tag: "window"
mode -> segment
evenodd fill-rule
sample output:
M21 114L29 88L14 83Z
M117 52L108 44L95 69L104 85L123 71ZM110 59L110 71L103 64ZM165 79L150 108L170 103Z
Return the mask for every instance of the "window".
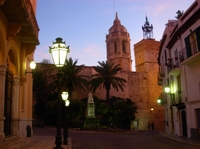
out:
M116 40L114 43L114 48L116 54L117 52L117 45Z
M187 58L188 58L193 55L199 51L200 51L200 27L197 28L197 29L188 36L185 38L185 42L186 48Z
M196 42L197 38L196 40L196 34L194 32L190 34L189 37L190 44L192 56L193 55L196 53L197 53L198 49L197 48L197 40Z
M122 42L122 49L123 53L126 53L126 43L124 39Z

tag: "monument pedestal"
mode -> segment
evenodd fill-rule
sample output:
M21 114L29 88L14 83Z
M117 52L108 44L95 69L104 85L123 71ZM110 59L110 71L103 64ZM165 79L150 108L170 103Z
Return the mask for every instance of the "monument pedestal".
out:
M96 118L95 113L95 107L94 102L90 102L92 103L88 103L87 106L87 118Z
M86 120L84 122L84 129L97 129L100 125L100 123L98 119L96 118L95 113L95 104L92 97L91 93L89 93L89 95L87 107L87 113Z
M84 129L95 130L93 129L98 129L100 127L100 123L99 119L95 118L87 118L84 122Z

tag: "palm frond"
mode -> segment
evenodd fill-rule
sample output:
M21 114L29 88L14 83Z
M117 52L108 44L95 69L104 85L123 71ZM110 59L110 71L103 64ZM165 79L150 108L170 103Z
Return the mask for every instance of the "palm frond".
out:
M123 78L121 78L116 76L118 72L122 70L122 69L119 64L115 65L113 64L115 63L109 63L107 60L106 62L102 61L103 62L98 62L99 65L95 67L94 66L94 70L98 73L91 76L92 78L90 82L92 91L94 91L95 92L99 86L103 86L106 90L106 92L109 92L111 86L118 91L120 89L122 91L124 91L123 88L124 87L126 82L128 82ZM109 95L109 94L110 93L106 94Z

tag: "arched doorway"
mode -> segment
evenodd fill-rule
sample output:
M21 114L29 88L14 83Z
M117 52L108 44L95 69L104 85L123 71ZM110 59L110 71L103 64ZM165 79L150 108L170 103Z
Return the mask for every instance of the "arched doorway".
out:
M6 64L7 64L6 74L5 81L5 85L4 102L4 118L5 116L4 125L4 130L5 136L13 135L12 129L11 129L13 125L13 108L12 104L13 100L12 92L13 88L13 75L16 74L16 60L14 52L15 51L10 49L8 53Z
M7 69L6 75L5 90L5 99L4 104L5 102L4 109L4 115L5 119L4 124L4 130L5 136L11 135L11 128L12 116L11 118L12 112L12 91L13 77L12 73L8 70Z

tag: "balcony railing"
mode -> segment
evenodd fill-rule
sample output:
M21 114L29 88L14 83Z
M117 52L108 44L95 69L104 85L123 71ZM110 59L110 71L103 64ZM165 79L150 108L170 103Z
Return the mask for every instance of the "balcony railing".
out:
M163 79L164 75L164 72L161 66L160 65L158 74L158 78L157 82L158 80L158 85L161 86L162 86Z
M169 61L164 64L168 67L168 72L169 72L174 69L179 68L180 68L180 62L178 57L175 57L167 60Z
M186 48L185 48L180 51L179 52L179 58L180 62L182 62L187 59L187 57Z
M186 48L184 48L180 51L179 52L179 58L180 62L182 62L186 60L192 56L197 54L199 52L197 42L197 40L193 40L195 41L191 42L189 48L190 46L190 50L188 50L188 52Z

